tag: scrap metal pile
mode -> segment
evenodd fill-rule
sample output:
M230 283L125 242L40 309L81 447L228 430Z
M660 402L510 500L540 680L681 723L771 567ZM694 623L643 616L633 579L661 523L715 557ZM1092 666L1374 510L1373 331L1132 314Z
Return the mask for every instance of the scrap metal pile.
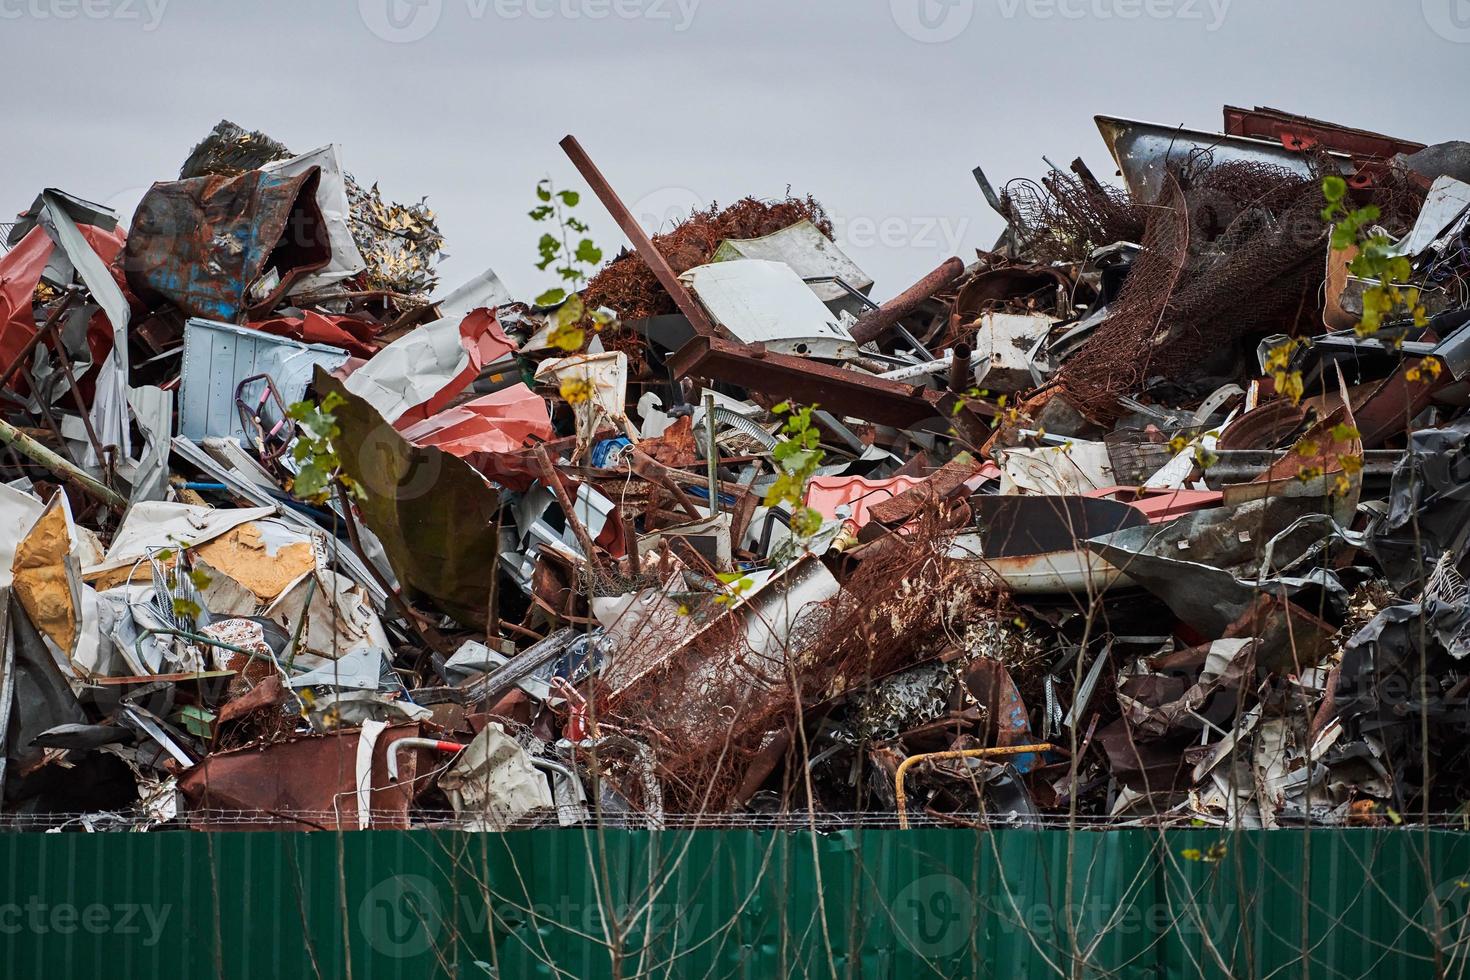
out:
M395 205L345 173L334 145L303 154L224 122L122 222L109 208L48 188L9 227L0 262L0 812L9 823L91 829L604 825L1182 823L1259 826L1463 819L1470 813L1470 447L1470 144L1424 145L1266 109L1227 109L1221 134L1098 117L1122 186L1102 181L1084 164L981 191L1007 224L999 243L879 303L813 197L713 208L650 240L572 137L562 147L635 248L609 261L575 298L583 318L512 296L493 272L440 292L435 269L444 241L426 204ZM1401 306L1380 307L1384 284L1356 275L1355 246L1394 260ZM1327 204L1333 185L1376 237L1344 242Z

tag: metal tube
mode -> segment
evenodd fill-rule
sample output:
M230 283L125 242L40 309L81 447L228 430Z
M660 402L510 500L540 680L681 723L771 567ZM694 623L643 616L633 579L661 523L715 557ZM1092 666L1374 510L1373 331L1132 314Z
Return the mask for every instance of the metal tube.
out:
M567 525L571 528L585 555L588 566L595 569L598 563L595 544L588 530L575 513L574 503L563 486L547 451L543 445L536 448L535 456L543 483L552 491L563 511Z
M948 382L949 391L956 393L962 393L972 387L971 350L967 344L957 344L952 350L952 358Z
M716 401L713 392L706 392L704 397L706 437L707 473L711 515L719 513L719 482L718 473L719 451L716 440L717 425L715 415Z
M387 750L387 768L390 782L397 782L399 773L398 758L400 752L406 748L417 748L454 754L461 752L468 746L462 744L433 739L414 737L406 737L389 743Z
M951 358L939 358L926 362L902 367L886 371L876 376L888 380L906 382L912 379L931 377L945 372L951 365Z
M117 511L126 511L129 502L110 488L29 437L7 422L0 420L0 444L7 444L61 478L73 484L79 489Z
M882 337L902 319L916 311L929 298L961 277L966 266L959 257L952 257L907 290L875 310L863 315L851 328L852 337L860 346Z
M1053 746L1048 743L1037 743L1017 746L1006 746L919 754L906 758L900 765L895 776L896 784L895 793L900 825L900 829L908 829L906 806L905 780L908 768L922 761L928 761L959 758L986 758L1007 755L1038 753L1052 750Z

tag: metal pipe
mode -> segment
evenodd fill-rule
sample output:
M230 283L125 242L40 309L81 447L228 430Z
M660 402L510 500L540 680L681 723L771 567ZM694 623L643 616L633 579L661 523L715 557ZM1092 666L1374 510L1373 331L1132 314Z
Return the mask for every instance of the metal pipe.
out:
M406 748L416 748L453 754L461 752L468 746L463 744L433 739L414 737L406 737L389 743L387 754L387 767L390 782L397 782L399 770L398 759L399 753Z
M1053 746L1048 743L1036 743L1026 745L993 747L987 748L926 753L908 757L900 765L895 776L896 784L895 793L900 825L900 829L908 829L906 806L905 780L907 771L910 767L922 761L928 761L961 758L986 758L1007 755L1038 753L1052 750Z
M898 296L885 303L877 309L863 315L851 328L852 337L860 346L882 337L902 319L910 315L935 294L960 278L965 270L964 262L959 257L952 257Z
M706 461L711 515L719 514L719 479L718 474L719 452L717 441L717 422L715 416L716 400L713 392L706 392L704 397L706 440Z
M630 576L635 578L641 575L640 556L638 552L638 538L633 518L630 513L624 512L620 514L625 547L627 554Z
M0 420L0 444L12 445L16 450L114 510L125 511L129 501L76 466L40 444L4 420Z
M576 744L577 751L586 751L592 753L595 761L597 754L609 748L617 747L627 750L638 763L638 773L645 797L644 802L647 807L650 829L664 829L664 814L662 788L657 778L655 761L651 749L646 745L622 734L608 734L593 740L585 740Z
M913 379L931 377L943 373L950 367L951 359L947 358L940 358L922 363L910 365L878 373L878 377L887 380L907 382Z
M573 501L561 483L559 476L545 447L541 445L536 447L535 456L543 483L552 491L564 513L565 522L572 530L584 553L589 567L594 569L598 567L596 548L594 541L588 530L576 514Z
M572 769L560 763L543 758L531 757L529 760L534 768L549 773L553 776L553 800L555 800L555 778L559 777L571 785L580 787L580 780ZM558 802L557 809L560 814L560 806Z
M962 343L956 345L952 350L952 358L948 382L949 390L954 393L962 393L972 388L971 350L968 345Z

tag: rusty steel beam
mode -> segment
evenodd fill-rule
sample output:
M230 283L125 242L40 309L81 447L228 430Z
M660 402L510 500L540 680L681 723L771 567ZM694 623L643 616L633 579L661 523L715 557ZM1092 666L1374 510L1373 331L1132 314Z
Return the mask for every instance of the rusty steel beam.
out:
M951 419L953 396L921 389L907 384L869 376L805 358L771 352L758 344L744 345L717 338L696 337L675 353L668 363L677 377L698 376L726 382L752 390L820 406L838 416L848 416L904 429L933 419ZM970 407L981 414L992 414L990 407L977 402Z
M676 274L603 175L573 135L568 135L559 143L563 150L632 244L639 255L674 301L679 310L689 321L696 334L702 336L715 336L717 332L707 314L687 288L680 282Z
M851 333L858 345L866 344L883 336L903 318L912 314L926 301L939 291L955 282L964 274L965 265L959 257L952 257L907 290L875 309L865 314L852 326Z

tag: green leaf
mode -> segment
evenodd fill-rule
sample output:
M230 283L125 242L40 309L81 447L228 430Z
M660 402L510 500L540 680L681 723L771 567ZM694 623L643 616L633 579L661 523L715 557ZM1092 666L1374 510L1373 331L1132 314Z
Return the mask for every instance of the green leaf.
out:
M1330 175L1323 178L1323 193L1326 200L1331 203L1341 202L1347 193L1347 182L1340 176Z
M603 254L590 239L583 238L576 247L575 257L580 261L588 264L595 265L601 262Z
M580 200L580 195L577 191L571 190L564 190L557 193L564 204L568 207L576 207Z
M810 507L804 507L792 515L791 528L799 537L809 538L817 533L822 528L823 518L820 512Z
M566 299L567 294L565 290L559 287L550 289L535 298L534 305L541 307L547 307L562 303Z
M552 200L552 194L550 188L550 180L543 180L538 183L536 192L538 199L544 202L548 202Z
M552 316L558 326L565 327L579 322L583 317L585 310L584 302L579 295L571 294Z

